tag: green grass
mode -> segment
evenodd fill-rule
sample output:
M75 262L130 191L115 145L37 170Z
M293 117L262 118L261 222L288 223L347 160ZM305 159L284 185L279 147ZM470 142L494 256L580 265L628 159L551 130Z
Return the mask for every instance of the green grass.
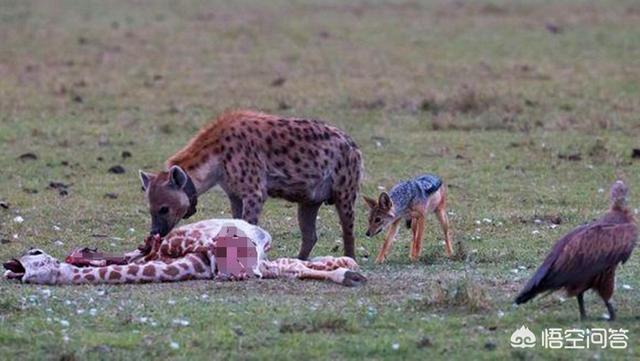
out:
M603 305L593 293L586 297L592 320L579 323L576 303L557 294L514 309L512 299L558 237L575 226L598 216L607 208L606 189L620 175L632 186L632 207L638 207L640 176L631 148L640 147L640 7L633 1L552 1L407 2L279 1L189 2L3 1L0 5L0 197L11 206L0 211L0 259L5 260L35 245L60 258L74 246L89 245L108 251L127 251L143 240L149 221L136 170L156 170L206 122L228 108L252 108L281 114L321 118L350 132L364 153L366 173L361 193L372 195L402 179L426 171L442 175L449 184L451 221L466 258L446 259L436 218L429 219L423 256L418 264L408 262L409 232L403 229L386 265L372 263L382 238L365 238L366 207L360 201L357 216L358 260L370 281L364 288L349 289L328 283L274 280L233 283L197 282L143 286L43 287L0 281L0 359L400 359L638 359L640 263L635 256L619 270L614 298L620 319L612 324L602 321ZM628 350L513 350L509 344L509 335L523 324L538 334L544 327L612 327L629 329L630 343ZM263 213L261 224L275 236L271 257L296 255L300 242L293 205L271 199ZM322 207L315 255L340 255L339 224L332 208ZM228 201L218 189L203 197L195 220L229 216ZM70 184L67 197L48 187L50 180ZM563 221L556 229L533 221L557 215ZM127 173L110 175L107 170L120 163ZM30 151L39 159L24 162L17 158ZM286 80L280 87L270 85L280 76ZM174 324L177 319L190 321L186 327ZM122 151L131 151L133 157L122 159ZM117 193L118 199L105 198L105 193ZM12 221L19 214L25 222Z

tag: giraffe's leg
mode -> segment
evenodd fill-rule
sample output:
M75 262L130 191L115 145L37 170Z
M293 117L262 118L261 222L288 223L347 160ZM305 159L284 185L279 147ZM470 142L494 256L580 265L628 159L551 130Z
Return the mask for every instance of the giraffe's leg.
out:
M339 268L331 271L321 270L317 270L304 267L297 272L296 277L300 279L308 279L329 280L336 283L351 287L355 286L359 286L365 283L368 279L358 272L350 270L346 268Z
M316 227L316 222L317 216L321 203L308 204L304 203L298 203L298 219L299 225L302 235L302 242L298 257L300 260L307 260L317 240Z
M445 239L445 249L448 256L451 257L453 252L452 249L452 232L451 232L447 213L446 208L446 193L444 193L442 201L436 210L436 214L443 231Z
M387 255L397 233L399 225L401 219L398 219L391 224L385 236L383 245L382 246L376 259L376 263L380 263L384 261L386 256Z

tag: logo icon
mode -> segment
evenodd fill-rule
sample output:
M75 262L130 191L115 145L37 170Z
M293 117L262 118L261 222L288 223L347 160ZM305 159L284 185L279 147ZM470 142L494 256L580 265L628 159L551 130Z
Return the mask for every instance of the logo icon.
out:
M533 348L536 344L536 337L533 332L531 332L528 328L523 325L523 326L512 333L510 340L511 346L515 348Z

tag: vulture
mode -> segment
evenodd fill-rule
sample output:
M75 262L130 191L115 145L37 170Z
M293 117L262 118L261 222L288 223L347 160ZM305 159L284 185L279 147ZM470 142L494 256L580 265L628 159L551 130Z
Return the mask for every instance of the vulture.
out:
M576 296L582 321L587 318L583 297L585 292L590 289L594 289L603 300L608 311L610 321L615 320L615 310L610 301L614 291L615 281L615 272L618 264L627 262L636 244L638 234L638 230L633 216L627 205L627 198L628 188L623 181L618 180L612 185L610 193L610 208L602 217L590 223L577 227L557 241L544 261L514 301L518 304L525 303L541 293L564 289L570 297Z

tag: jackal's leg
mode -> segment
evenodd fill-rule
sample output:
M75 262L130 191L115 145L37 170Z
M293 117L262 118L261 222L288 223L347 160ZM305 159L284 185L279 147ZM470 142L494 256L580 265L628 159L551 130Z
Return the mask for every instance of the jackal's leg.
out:
M425 219L424 215L420 215L417 217L412 219L412 227L413 237L410 258L413 261L417 261L420 255L422 246L422 241L424 233L425 225Z
M385 236L384 242L382 246L376 259L376 263L380 263L384 261L387 253L388 253L392 243L397 233L398 229L401 219L398 219L391 224Z
M343 239L344 256L350 257L356 259L355 252L354 222L355 216L354 210L355 210L356 193L344 192L336 195L336 201L335 205L338 214L342 229Z
M298 257L300 260L307 260L317 240L316 227L316 222L317 216L321 203L310 204L300 203L298 205L298 221L302 236L302 242Z
M445 239L445 249L448 256L451 257L452 255L452 232L451 232L447 213L446 208L446 200L443 194L443 199L439 206L436 209L436 214L443 231Z

